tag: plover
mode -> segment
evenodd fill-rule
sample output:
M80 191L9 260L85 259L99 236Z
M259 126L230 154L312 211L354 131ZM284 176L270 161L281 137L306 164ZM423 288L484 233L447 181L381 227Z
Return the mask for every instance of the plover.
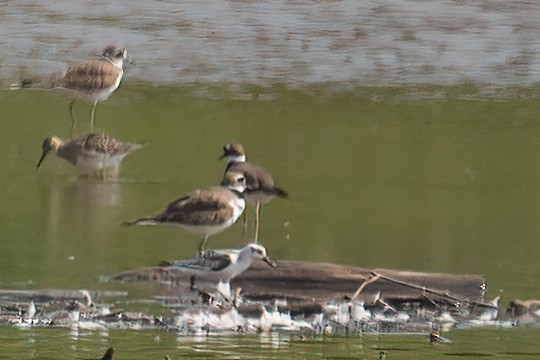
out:
M126 226L135 225L159 225L179 227L195 235L203 237L202 241L199 248L202 251L208 238L212 235L222 231L231 226L243 212L245 207L245 201L243 197L243 193L246 188L245 178L243 174L230 172L222 181L222 186L196 190L170 203L163 211L156 215L138 219L132 222L127 222L122 225Z
M121 142L104 133L91 133L77 139L65 141L56 136L47 137L42 144L43 153L37 165L38 169L46 157L52 150L58 157L62 158L81 169L84 173L101 177L112 176L117 176L122 159L130 153L141 148L143 144Z
M244 174L246 181L246 187L245 195L246 203L250 205L255 205L256 209L254 243L258 242L259 227L261 208L262 205L268 203L276 197L286 198L288 195L283 189L275 186L274 181L270 172L263 168L254 164L247 162L246 154L242 145L237 143L231 143L225 145L220 159L227 159L227 165L225 171L225 177L230 172L234 172ZM247 217L244 213L244 235L247 224Z
M66 88L76 91L77 94L70 104L70 113L72 121L72 136L74 132L76 122L73 113L73 105L78 96L88 99L93 102L90 119L90 127L93 129L95 108L98 102L107 99L118 87L123 76L123 66L127 56L127 51L125 48L121 49L113 45L108 45L102 52L100 59L74 62L70 63L68 68L61 81L61 85Z

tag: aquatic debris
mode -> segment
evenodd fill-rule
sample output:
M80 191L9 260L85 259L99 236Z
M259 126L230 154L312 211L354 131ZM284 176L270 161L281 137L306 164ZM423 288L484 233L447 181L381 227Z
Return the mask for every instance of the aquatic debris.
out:
M152 283L154 294L150 299L126 299L126 292L74 290L0 290L0 324L25 327L66 327L76 332L80 330L123 329L162 329L188 336L207 336L213 334L239 333L292 332L301 335L407 333L430 335L430 342L444 342L441 333L452 329L485 326L503 327L540 321L540 302L533 300L523 301L513 300L506 314L500 313L499 296L490 302L484 302L485 280L477 275L430 274L385 270L372 270L328 264L279 261L276 269L257 263L232 281L230 292L224 290L222 284L200 282L193 287L189 279L172 266L154 267L102 277L102 281L146 281ZM149 302L161 308L158 315L148 310ZM143 307L137 311L138 303Z

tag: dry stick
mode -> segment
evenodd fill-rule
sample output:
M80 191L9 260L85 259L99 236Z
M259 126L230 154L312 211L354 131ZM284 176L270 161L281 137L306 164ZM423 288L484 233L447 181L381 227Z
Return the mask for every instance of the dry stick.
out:
M432 299L425 294L422 294L422 297L432 304L434 306L437 308L441 307Z
M362 291L367 285L372 283L378 280L381 276L381 275L374 272L371 272L371 277L365 280L354 294L351 299L351 301L352 301L356 300Z
M462 299L452 295L447 291L441 291L410 283L392 278L374 271L370 271L371 277L364 281L359 288L352 297L353 302L360 294L363 289L369 284L374 282L379 279L383 279L400 285L409 287L429 293L458 302L463 302L490 308L497 309L497 307L491 304L479 301L467 299Z
M380 297L377 300L377 302L379 302L385 306L386 307L390 309L394 312L397 312L396 308L394 308L394 307L390 305L386 302Z

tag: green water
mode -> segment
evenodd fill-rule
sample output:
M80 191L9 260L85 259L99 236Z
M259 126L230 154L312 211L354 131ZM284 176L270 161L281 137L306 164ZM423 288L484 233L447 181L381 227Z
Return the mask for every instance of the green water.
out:
M277 183L289 192L290 200L277 200L264 207L260 238L274 259L324 261L369 267L456 273L481 273L488 279L488 300L503 289L502 306L513 298L538 298L540 192L540 102L513 97L494 100L459 100L459 95L436 101L401 96L407 89L361 89L349 92L329 92L316 88L298 92L277 87L255 100L240 99L221 89L203 91L202 87L164 88L125 84L107 101L98 105L95 124L120 140L147 142L147 147L125 158L119 181L103 183L78 177L75 167L51 155L37 171L43 138L49 135L69 136L68 98L58 91L0 91L0 150L4 156L0 174L0 233L0 287L22 289L59 288L122 289L134 294L146 291L137 285L99 284L97 276L153 265L164 259L189 257L196 251L199 240L186 232L165 228L121 228L119 223L156 212L173 199L193 189L212 185L220 181L224 165L217 160L223 144L234 140L244 144L250 160L271 169ZM0 358L93 358L99 358L109 345L117 349L117 358L148 359L170 355L209 358L229 357L242 358L378 358L379 348L389 352L388 359L462 355L466 357L493 356L516 358L536 351L537 329L454 331L446 335L454 342L429 346L424 336L339 337L301 340L284 335L200 339L176 338L175 334L131 331L92 332L74 335L68 330L35 329L25 330L0 328L0 339L10 340ZM241 246L239 225L209 239L209 247L236 247ZM79 101L76 105L80 135L86 131L90 105Z
M486 358L509 359L534 359L540 356L537 346L538 332L527 329L495 330L481 330L454 332L446 333L449 343L430 344L426 336L412 335L369 335L350 337L321 337L304 339L285 334L263 334L259 335L200 338L190 338L176 337L173 333L115 330L104 332L74 332L64 329L41 329L37 330L3 329L0 336L3 345L0 359L12 359L14 354L20 354L15 358L36 359L99 359L108 347L115 347L115 359L161 359L167 354L173 359L187 358L200 359L284 359L288 358L305 359L369 359L378 360L381 352L386 353L386 359L469 359Z

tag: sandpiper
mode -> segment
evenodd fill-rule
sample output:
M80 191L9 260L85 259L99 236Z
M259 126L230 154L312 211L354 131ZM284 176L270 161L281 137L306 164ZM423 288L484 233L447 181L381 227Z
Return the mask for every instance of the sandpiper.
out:
M144 145L135 143L124 143L119 141L104 133L91 133L77 139L65 141L55 136L47 137L42 144L43 153L37 165L38 169L45 158L52 150L58 157L62 158L81 169L85 173L91 175L95 175L103 178L107 176L117 176L121 162L125 156L134 151L139 149Z
M199 280L206 281L219 281L228 282L248 269L256 260L262 260L272 267L277 267L268 257L266 248L259 244L251 243L240 249L231 249L211 250L203 252L192 258L187 260L179 260L172 263L170 267L176 268L185 273L194 276Z
M225 145L220 159L227 158L227 165L225 171L225 175L230 172L235 172L244 174L246 181L245 199L247 204L256 206L255 231L254 242L257 243L258 241L260 214L262 205L268 203L276 197L286 198L288 195L284 190L274 185L274 181L269 171L261 167L248 162L243 146L237 143L231 143ZM244 235L247 224L247 217L244 212Z
M159 214L149 217L141 218L134 221L124 223L125 226L136 225L161 225L179 227L195 235L203 237L199 250L202 251L208 238L212 235L222 231L231 226L243 212L245 207L245 201L243 197L243 193L246 188L246 184L244 174L230 172L223 180L221 186L212 187L208 189L196 190L172 202Z
M123 68L124 62L127 57L127 51L125 48L121 49L113 45L109 45L103 51L100 59L75 62L70 63L68 68L61 82L62 86L68 89L75 90L77 94L70 104L70 113L72 121L72 136L74 132L76 122L73 113L73 104L78 96L86 98L93 102L93 105L90 118L90 127L93 129L95 108L98 102L107 99L118 87L123 76Z

